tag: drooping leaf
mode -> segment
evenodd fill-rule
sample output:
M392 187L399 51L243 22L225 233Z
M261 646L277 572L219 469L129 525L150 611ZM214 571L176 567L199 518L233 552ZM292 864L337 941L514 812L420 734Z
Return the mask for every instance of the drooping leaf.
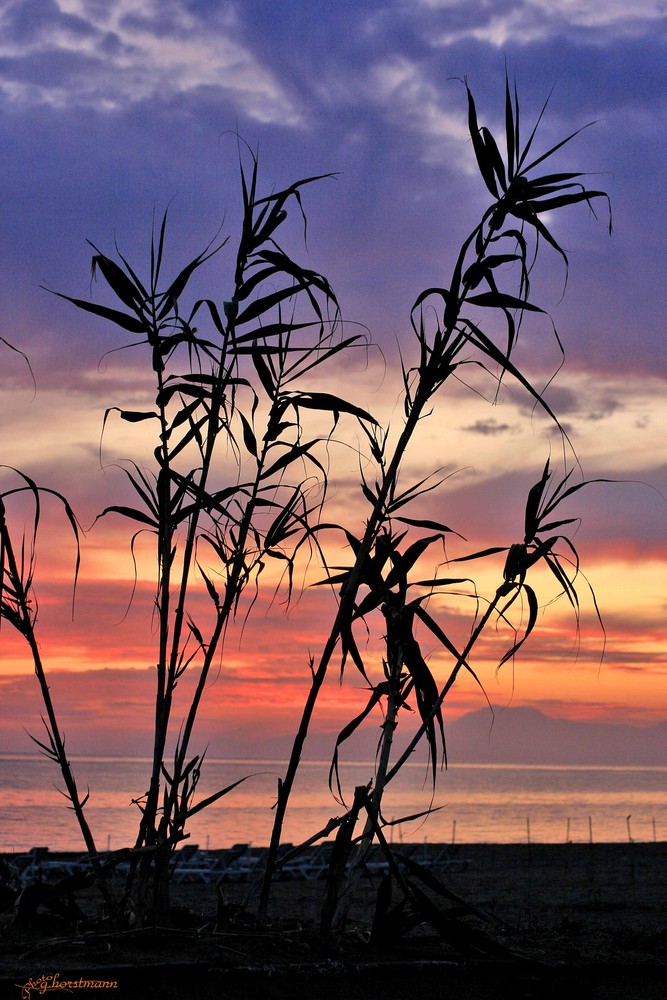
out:
M579 601L577 591L560 565L557 557L553 555L545 555L545 562L560 585L570 604L577 614L579 610Z
M131 411L115 408L112 409L117 409L122 420L133 423L141 422L150 419L158 418L158 414L148 411L144 412L136 411Z
M340 631L341 650L342 654L341 659L341 676L342 676L348 656L350 656L355 666L367 682L370 683L366 670L365 664L355 641L351 626L347 624L343 624Z
M134 489L144 502L146 506L154 515L156 520L159 518L159 502L155 492L155 483L150 481L147 475L135 463L131 463L134 470L134 475L128 469L124 469L125 474L131 483Z
M590 202L594 198L604 198L609 202L608 196L605 192L599 191L583 190L583 191L567 193L553 198L547 198L532 202L534 210L539 213L552 211L559 208L579 203L583 201L587 202L591 208Z
M264 355L261 349L257 348L251 351L251 356L254 367L267 394L271 399L274 397L276 388L276 379L265 359Z
M509 660L513 658L531 634L536 624L539 610L539 606L536 594L532 588L525 582L522 586L522 592L527 598L529 613L528 621L523 634L503 656L500 661L499 666L500 668Z
M466 539L456 531L438 521L427 519L419 519L400 516L395 519L402 523L417 527L429 528L444 533L451 533L464 540Z
M107 507L98 515L98 519L109 513L117 513L132 520L145 524L156 530L158 529L158 523L155 519L144 512L135 508L122 505L112 505Z
M339 758L339 747L356 731L372 710L388 692L388 683L382 682L372 691L369 699L363 711L352 720L342 729L337 738L329 771L329 777L328 781L330 790L333 791L334 776L339 800L344 804L344 799L340 783L338 762Z
M375 418L368 412L344 399L332 394L323 392L300 392L283 394L281 398L286 399L292 406L308 408L335 413L336 420L340 412L348 413L373 424L377 425Z
M501 366L501 370L505 371L520 383L552 420L563 436L564 440L568 441L569 439L565 430L544 397L532 384L522 371L515 366L508 355L503 353L487 335L476 325L465 319L464 324L470 331L469 338L470 342L477 345L489 358Z

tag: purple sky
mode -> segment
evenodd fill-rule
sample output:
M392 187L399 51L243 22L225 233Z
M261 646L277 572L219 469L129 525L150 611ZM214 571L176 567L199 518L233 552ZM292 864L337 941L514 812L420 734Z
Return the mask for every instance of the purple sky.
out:
M4 196L1 279L7 329L38 326L44 351L61 352L63 332L75 338L91 325L36 290L40 281L79 292L87 283L85 238L109 246L114 231L128 252L145 247L153 205L160 213L173 198L174 236L189 249L212 236L226 213L231 221L239 199L234 142L223 133L236 128L259 150L267 186L317 172L340 171L338 180L323 184L308 198L313 256L329 273L348 315L370 324L376 337L402 331L408 305L426 283L443 279L455 246L486 202L465 136L465 90L452 78L467 75L487 125L502 123L504 59L517 79L529 121L555 85L543 135L545 143L595 119L598 123L564 154L565 162L599 173L591 182L610 191L615 211L615 237L609 242L605 225L592 225L585 208L570 212L565 224L575 277L557 320L564 331L577 322L566 342L571 363L597 371L662 372L664 353L663 211L665 84L665 13L659 2L513 2L282 3L87 2L80 0L5 3L0 4L0 87Z

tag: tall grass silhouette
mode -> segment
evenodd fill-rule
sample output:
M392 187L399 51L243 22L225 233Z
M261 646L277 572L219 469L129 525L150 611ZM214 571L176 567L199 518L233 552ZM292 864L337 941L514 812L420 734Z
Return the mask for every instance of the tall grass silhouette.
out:
M575 520L559 507L586 484L567 471L555 486L549 460L526 500L524 538L512 544L472 552L429 572L453 527L420 511L420 504L441 485L437 475L406 483L402 469L418 428L429 416L433 403L473 365L497 380L514 379L560 428L541 390L515 362L516 343L525 317L545 312L531 297L531 274L544 245L557 253L567 270L568 257L544 219L566 207L609 200L603 192L585 188L582 172L542 172L543 167L578 131L539 155L533 150L542 113L524 140L518 94L505 80L505 158L489 129L479 125L476 103L464 80L473 155L491 202L457 252L447 284L422 290L410 310L411 345L402 345L403 424L395 433L354 401L318 388L318 379L347 352L368 344L360 333L348 334L335 293L325 276L305 267L283 249L281 234L294 213L305 229L304 190L328 176L305 178L269 195L260 194L257 156L238 140L242 217L225 298L189 298L190 281L210 260L229 257L231 238L209 244L171 278L165 278L168 214L154 225L145 273L117 248L113 257L93 246L92 273L116 299L113 306L55 292L60 298L119 329L151 380L154 404L144 411L111 406L102 417L105 434L116 419L153 431L150 462L129 460L123 468L133 501L108 504L98 518L121 517L130 525L133 556L146 535L152 541L155 571L155 648L153 750L145 795L139 798L137 838L124 853L130 866L122 897L113 903L117 920L153 923L167 920L172 856L194 815L232 792L237 782L201 799L197 794L205 753L194 748L195 725L212 671L224 656L224 639L234 617L251 613L268 564L280 566L289 601L298 559L304 556L320 565L317 584L334 589L338 606L321 653L310 660L310 687L294 735L289 763L278 785L273 828L259 900L259 920L267 921L286 812L319 695L332 664L355 667L369 690L367 702L337 737L330 774L333 793L343 802L338 762L348 739L378 711L382 718L376 766L343 815L308 839L309 844L337 829L323 906L322 932L336 935L344 923L347 900L374 840L385 849L390 872L414 906L427 909L434 924L443 923L425 900L419 866L400 869L387 843L382 805L385 791L420 740L427 744L433 788L447 755L442 703L463 670L479 682L470 654L491 621L508 622L515 635L500 664L514 658L537 625L539 599L531 578L537 565L545 564L579 619L579 558L566 529ZM35 634L32 555L42 492L26 474L0 500L2 617L25 637L33 658L46 713L47 740L39 746L59 766L84 839L104 884L99 857L67 756ZM361 483L364 531L323 519L330 476L326 446L342 420L354 422L363 445ZM469 639L461 646L431 609L434 597L463 593L473 598ZM16 546L3 505L19 490L34 503L33 539ZM494 595L485 599L459 564L502 556L506 561ZM413 700L418 723L406 750L396 758L392 741ZM384 650L379 681L357 636L360 628L378 638ZM424 653L424 637L438 645L449 664L446 681L439 684ZM328 538L344 539L351 554L346 565L330 565ZM78 551L80 533L70 502L59 496ZM184 674L194 678L191 698L182 699ZM512 624L513 607L528 609L524 621ZM209 606L202 612L202 586Z

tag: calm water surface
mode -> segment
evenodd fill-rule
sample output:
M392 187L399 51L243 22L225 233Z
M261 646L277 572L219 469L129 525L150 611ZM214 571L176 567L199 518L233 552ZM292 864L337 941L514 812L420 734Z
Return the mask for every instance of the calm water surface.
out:
M393 829L393 840L474 843L563 842L568 838L575 842L613 842L633 840L667 840L667 768L473 765L459 764L440 774L433 806L439 808L427 819L401 823ZM57 788L62 786L54 765L38 756L0 756L0 851L24 851L35 845L47 845L53 850L81 849L82 844L74 816ZM271 830L277 780L285 764L260 760L228 761L206 760L199 787L200 799L244 776L252 777L191 821L191 841L214 849L238 843L268 844ZM72 760L79 787L92 790L86 813L100 850L131 845L136 834L139 812L131 802L145 791L149 769L147 760L89 757ZM329 818L345 811L328 790L329 762L304 762L286 818L283 840L297 843L321 829ZM390 787L384 806L385 820L396 820L422 811L430 805L430 779L423 764L408 763ZM366 783L373 775L373 765L346 763L341 775L344 794L351 799L354 786Z

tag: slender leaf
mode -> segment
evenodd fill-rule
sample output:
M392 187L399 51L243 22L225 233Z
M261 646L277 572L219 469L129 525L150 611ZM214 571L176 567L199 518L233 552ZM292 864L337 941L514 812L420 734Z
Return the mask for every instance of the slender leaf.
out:
M378 426L377 422L370 413L335 395L323 392L300 392L284 394L280 398L285 399L294 407L303 407L323 411L333 412L337 419L340 412L348 413Z
M333 792L333 780L335 775L336 786L340 802L344 804L344 798L340 784L338 763L339 757L338 751L341 745L356 731L372 710L388 692L388 684L382 682L373 690L364 710L343 728L336 739L332 760L329 771L329 787Z
M471 92L466 82L464 81L466 87L468 99L468 128L481 176L487 188L494 198L498 199L499 193L494 174L492 158L486 146L477 121L476 106Z
M242 424L243 432L243 438L246 449L254 458L258 458L257 443L255 435L247 419L239 409L238 414Z
M480 132L489 161L500 186L503 191L507 191L507 183L504 165L498 147L492 134L486 127L481 127Z
M124 410L114 407L111 409L117 409L122 420L133 423L141 422L150 419L158 418L158 414L153 412L145 412Z
M217 254L224 244L223 243L210 250L211 244L200 254L185 267L181 271L163 295L161 307L157 318L160 323L174 308L192 275L201 265Z
M45 289L55 295L71 303L81 309L108 320L120 327L134 333L147 333L147 329L146 325L142 320L117 310L66 295L62 293L56 292L50 289Z
M189 819L221 798L228 794L246 780L257 775L247 775L241 778L199 802L194 806L187 810L187 819Z
M496 291L489 291L466 297L466 301L470 304L491 308L514 309L539 313L544 313L543 309L523 299L509 294Z
M97 255L93 256L91 265L93 278L97 269L101 271L106 281L119 299L127 306L135 311L139 311L143 297L133 283L116 263L97 251Z
M316 438L302 445L293 445L278 459L267 469L262 474L262 479L267 479L281 471L301 458L307 458L319 465L319 464L311 453L312 448L317 442Z
M241 314L237 317L236 322L237 326L241 326L258 318L268 312L279 304L294 297L302 286L292 285L288 287L280 289L261 298L252 301Z
M158 528L158 523L155 519L144 512L134 508L122 505L113 505L106 507L98 516L97 520L109 513L117 513L128 518L147 525L157 530Z
M523 635L504 655L500 660L499 667L502 667L509 660L513 658L531 634L537 621L539 607L537 597L534 591L529 585L524 583L521 588L528 601L529 615L528 621Z
M457 531L437 521L428 519L416 519L403 516L395 518L400 522L413 526L434 529L437 531L445 533L452 533L465 540L464 536L460 535Z

